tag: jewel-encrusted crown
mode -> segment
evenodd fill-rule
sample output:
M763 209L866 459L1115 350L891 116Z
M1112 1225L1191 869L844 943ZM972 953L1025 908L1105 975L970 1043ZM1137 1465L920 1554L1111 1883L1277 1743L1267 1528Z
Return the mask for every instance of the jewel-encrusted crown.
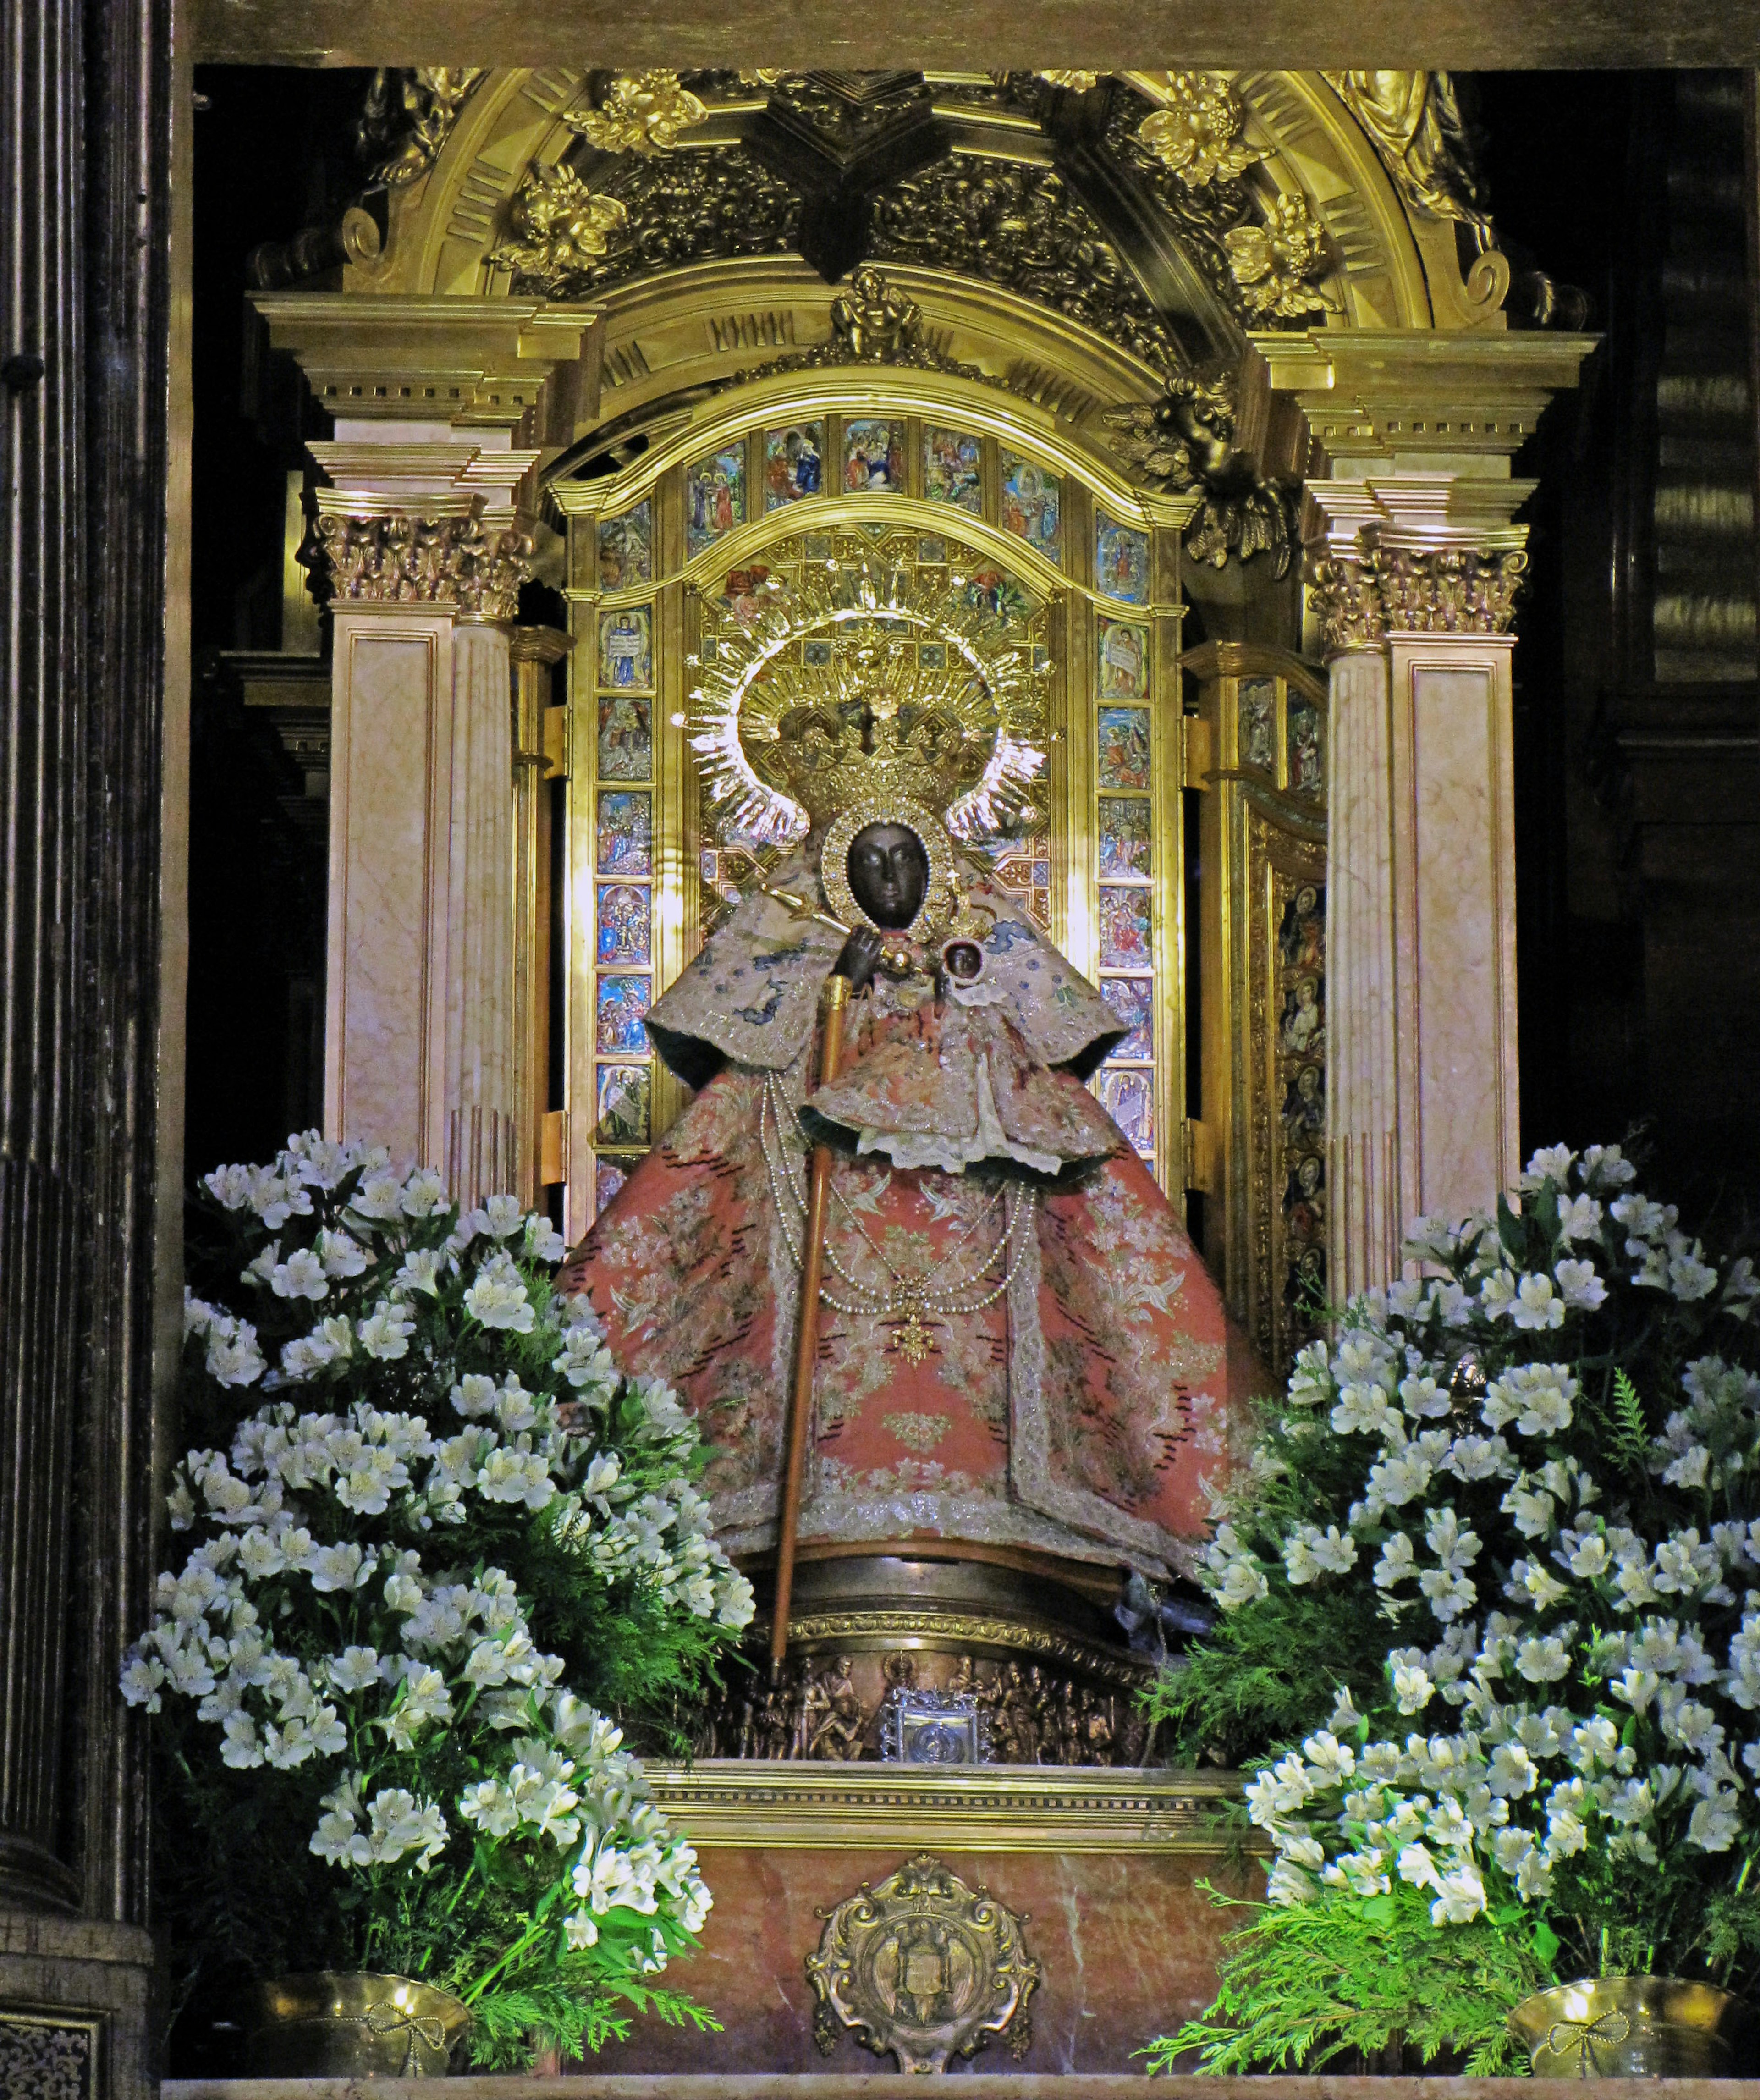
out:
M1017 642L986 609L877 564L854 574L809 576L798 589L763 607L737 639L723 636L693 691L692 741L709 777L717 819L750 837L792 843L857 801L902 797L939 814L953 836L971 839L1001 828L1021 812L1044 758L1027 737L1044 722L1044 695L1030 647ZM824 663L796 662L793 642L812 635L831 642ZM922 663L922 642L942 643L940 664Z
M855 800L900 796L943 814L981 781L999 737L995 706L981 682L962 664L957 671L926 671L911 661L909 647L870 644L857 648L849 661L804 672L779 665L748 695L740 725L741 747L759 780L790 797L818 826Z

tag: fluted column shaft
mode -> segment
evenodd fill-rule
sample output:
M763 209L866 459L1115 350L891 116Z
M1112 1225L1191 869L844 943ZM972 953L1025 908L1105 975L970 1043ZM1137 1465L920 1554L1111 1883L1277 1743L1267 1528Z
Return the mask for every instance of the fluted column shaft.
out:
M1414 1216L1485 1211L1516 1176L1519 1142L1515 987L1511 624L1526 530L1504 522L1469 538L1446 527L1446 481L1416 478L1310 488L1329 527L1312 550L1311 590L1326 628L1331 682L1328 933L1328 1106L1330 1278L1337 1302L1400 1273L1404 1232ZM1507 483L1506 517L1527 487Z
M515 1185L519 1150L514 1114L513 685L508 630L530 544L517 528L486 523L474 495L425 516L389 510L366 518L327 509L320 526L333 580L331 824L325 1077L326 1127L332 1135L386 1145L397 1160L441 1167L454 1193L468 1201Z

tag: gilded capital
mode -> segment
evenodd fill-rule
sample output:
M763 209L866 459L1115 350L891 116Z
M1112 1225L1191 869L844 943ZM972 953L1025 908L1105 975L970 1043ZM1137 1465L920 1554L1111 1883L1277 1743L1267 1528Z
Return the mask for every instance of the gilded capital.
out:
M486 522L479 514L429 517L399 510L364 517L332 511L320 515L317 522L318 547L329 566L333 607L420 603L452 610L461 619L496 622L515 620L520 588L532 573L533 540L520 527Z
M1451 633L1485 637L1506 634L1512 628L1515 599L1523 583L1528 558L1522 549L1454 548L1419 549L1370 545L1352 554L1325 545L1311 550L1308 564L1309 601L1320 620L1327 655L1374 646L1403 633Z

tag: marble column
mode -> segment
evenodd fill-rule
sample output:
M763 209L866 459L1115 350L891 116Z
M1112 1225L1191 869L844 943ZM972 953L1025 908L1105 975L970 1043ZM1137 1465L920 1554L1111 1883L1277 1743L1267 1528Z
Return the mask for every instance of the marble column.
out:
M1411 477L1309 485L1320 529L1310 549L1310 596L1324 629L1331 682L1328 945L1328 1169L1332 1290L1339 1299L1399 1273L1403 1232L1415 1215L1484 1211L1514 1180L1519 1166L1510 627L1524 559L1525 528L1507 522L1530 485L1503 481L1493 518L1477 486L1471 523L1450 523L1448 477Z
M515 1114L513 980L513 692L509 633L532 545L517 521L486 520L480 496L430 496L423 514L374 505L346 490L320 490L320 534L333 581L332 770L325 1116L330 1134L385 1144L397 1158L441 1167L454 1194L468 1202L514 1185L519 1167Z
M162 896L174 893L174 871L161 860L182 691L167 692L165 667L180 624L167 585L174 129L171 10L157 0L14 0L2 6L10 121L0 127L0 249L7 290L0 366L0 2093L48 2093L54 2062L103 2100L144 2100L153 2087L144 1731L117 1689L122 1650L148 1614L152 1567L157 1201L161 1174L176 1188L179 1158L160 1152L160 1111L181 1052L181 1016L161 995Z

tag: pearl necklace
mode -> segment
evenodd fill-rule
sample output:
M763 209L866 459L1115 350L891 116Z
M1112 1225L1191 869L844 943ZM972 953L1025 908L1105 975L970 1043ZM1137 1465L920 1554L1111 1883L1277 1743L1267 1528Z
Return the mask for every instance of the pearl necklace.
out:
M882 1289L850 1273L827 1237L825 1255L836 1275L858 1299L852 1304L822 1286L822 1299L847 1316L898 1321L890 1340L913 1366L923 1361L933 1348L924 1316L947 1318L976 1315L999 1300L1012 1285L1030 1241L1030 1228L1021 1229L1033 1207L1030 1194L1017 1185L995 1193L938 1267L952 1262L1001 1202L1004 1220L998 1240L968 1271L936 1291L929 1288L928 1272L902 1273L881 1251L839 1191L831 1192L844 1216L890 1280L890 1287ZM791 1168L784 1131L792 1124L799 1138L798 1118L788 1106L779 1074L766 1072L761 1106L760 1136L774 1200L792 1266L798 1273L804 1265L805 1224L807 1208L804 1174L798 1184ZM983 1277L1007 1257L1005 1273L995 1287L973 1297Z

